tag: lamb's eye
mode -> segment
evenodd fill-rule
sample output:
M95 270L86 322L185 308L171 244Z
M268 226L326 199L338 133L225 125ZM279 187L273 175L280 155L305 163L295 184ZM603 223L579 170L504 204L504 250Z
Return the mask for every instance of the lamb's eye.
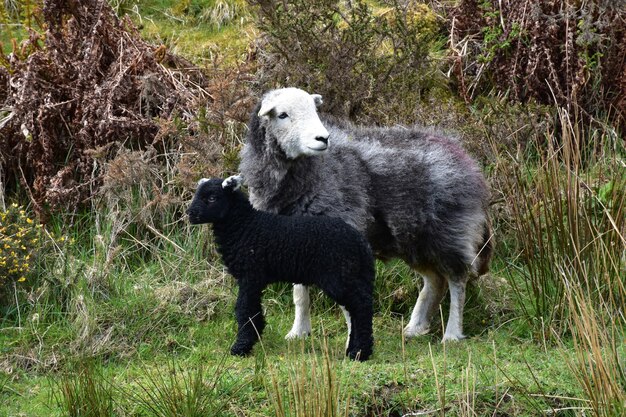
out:
M288 114L284 112L283 112L279 114L278 117L280 119L286 119L288 116Z
M214 196L208 196L207 198L207 202L212 203L214 203L216 201L216 197Z

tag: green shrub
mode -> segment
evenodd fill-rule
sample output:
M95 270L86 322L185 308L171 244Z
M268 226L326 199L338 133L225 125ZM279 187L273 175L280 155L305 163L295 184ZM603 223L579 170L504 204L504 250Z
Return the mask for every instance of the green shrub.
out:
M400 122L409 123L413 120L416 103L433 82L432 63L429 57L430 49L437 49L439 26L434 12L422 3L393 1L390 7L374 10L364 1L343 2L336 0L313 2L305 0L279 1L249 0L257 12L257 26L266 34L258 55L261 64L259 87L264 90L280 86L297 86L324 96L325 101L324 110L339 116L347 116L363 121L389 123Z
M67 263L66 250L74 241L63 234L55 234L31 218L23 207L16 204L12 204L4 210L0 210L0 320L21 326L23 316L28 315L35 306L35 298L39 302L50 301L62 307L67 301L67 291L70 279L63 268L63 264Z

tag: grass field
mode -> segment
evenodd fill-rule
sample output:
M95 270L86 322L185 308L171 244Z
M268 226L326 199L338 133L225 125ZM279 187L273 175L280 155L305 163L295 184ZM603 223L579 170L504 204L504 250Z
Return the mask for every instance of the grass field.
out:
M378 263L375 292L374 355L367 363L354 363L343 357L346 330L342 312L318 291L313 293L313 335L305 340L285 341L294 316L289 285L275 285L264 293L267 324L263 338L250 357L240 358L227 354L237 332L233 311L237 289L220 262L208 226L188 226L182 214L194 190L181 189L174 151L156 155L143 166L134 166L140 177L99 193L84 211L55 215L45 228L35 229L27 199L2 195L0 214L24 212L15 223L39 237L41 248L28 280L7 285L0 299L0 417L17 416L320 416L626 416L626 168L623 136L601 121L580 126L565 109L546 109L554 123L530 128L542 141L527 138L527 130L512 128L505 141L527 146L503 146L497 133L508 114L499 97L486 97L483 110L477 104L462 114L469 132L481 132L486 141L469 149L490 149L480 156L493 191L492 213L497 245L490 273L470 285L465 310L465 342L441 344L441 318L437 318L432 334L405 341L401 333L421 286L420 278L400 262ZM145 38L208 68L216 62L230 66L241 60L257 31L245 2L200 0L135 2L121 0L110 4L131 16ZM223 134L229 146L218 163L231 169L245 132L238 124ZM447 319L447 300L439 315ZM17 26L9 36L21 36Z
M235 293L231 278L221 272L219 264L207 264L199 257L177 259L167 256L138 268L117 272L106 278L118 287L105 296L89 290L88 274L69 277L68 311L61 312L58 305L23 306L21 326L1 328L5 379L2 388L5 415L79 415L58 404L60 393L72 386L79 403L94 395L100 404L108 394L113 398L113 411L104 415L143 415L138 397L163 391L175 397L171 387L172 366L177 369L176 382L186 389L185 378L202 371L205 384L217 383L216 390L207 394L215 401L225 401L224 415L275 415L277 406L271 401L279 395L284 403L306 401L293 394L294 384L304 384L305 399L313 391L338 390L333 398L341 410L346 407L350 415L399 415L418 411L454 415L539 415L553 409L569 408L586 409L588 404L571 368L575 351L572 342L535 341L529 336L530 326L514 311L500 311L501 294L511 291L504 281L497 285L478 282L470 292L466 318L470 339L461 343L440 344L441 332L404 342L401 331L406 313L383 312L387 294L376 294L380 306L374 324L376 342L374 358L366 363L353 363L342 357L346 334L342 313L318 294L314 303L314 333L310 340L289 342L282 339L291 326L292 312L289 287L269 289L265 296L268 323L263 340L252 357L241 359L227 355L237 329L231 312ZM100 382L107 394L85 392L84 371ZM286 415L344 415L342 410L336 413L302 414L288 403ZM329 387L324 383L324 372L330 372L336 386ZM502 270L495 269L493 275L482 280L501 280ZM197 270L185 277L185 265L190 263ZM190 242L207 230L191 230ZM383 275L394 268L379 265ZM79 261L90 266L94 259L84 258ZM207 287L205 273L214 281ZM411 286L414 279L399 278ZM188 254L195 248L182 246Z

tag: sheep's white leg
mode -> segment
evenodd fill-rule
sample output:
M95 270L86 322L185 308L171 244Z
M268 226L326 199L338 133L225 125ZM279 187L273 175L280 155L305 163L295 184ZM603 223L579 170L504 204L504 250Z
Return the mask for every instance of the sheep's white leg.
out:
M346 342L346 350L348 349L350 340L351 333L352 329L351 318L350 314L344 306L340 306L343 312L347 325L348 332L348 336Z
M415 306L411 315L410 321L404 329L404 335L408 338L428 333L430 329L430 322L434 313L442 298L445 287L445 283L444 278L431 271L423 273L424 285L419 295Z
M303 285L295 284L293 288L293 299L295 307L295 319L292 328L285 337L285 339L292 339L304 337L310 334L311 330L310 305L309 288Z
M465 300L466 283L467 279L465 277L459 281L447 280L450 288L450 307L449 316L442 342L449 341L455 341L463 339L466 337L463 333L463 311Z

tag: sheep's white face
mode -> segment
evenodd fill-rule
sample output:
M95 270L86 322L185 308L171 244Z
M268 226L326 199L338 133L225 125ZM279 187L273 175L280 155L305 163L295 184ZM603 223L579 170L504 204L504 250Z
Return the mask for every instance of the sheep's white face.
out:
M317 109L322 103L322 97L317 94L311 94L296 88L286 88L271 91L264 96L258 116L261 120L261 125L266 128L267 133L276 137L280 146L288 158L293 159L302 156L311 156L321 154L327 150L329 133L322 124L317 113Z

